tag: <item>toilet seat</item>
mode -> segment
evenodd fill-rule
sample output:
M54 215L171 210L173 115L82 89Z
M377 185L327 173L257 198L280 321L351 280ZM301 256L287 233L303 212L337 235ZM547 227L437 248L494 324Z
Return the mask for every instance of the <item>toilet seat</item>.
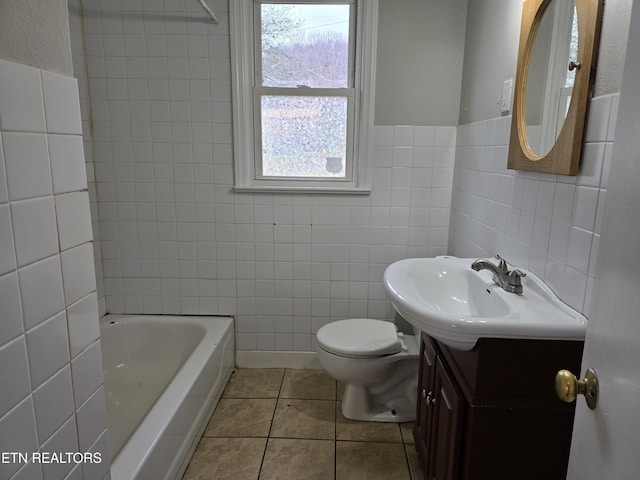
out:
M390 322L378 320L358 318L341 320L327 324L320 328L317 333L317 342L320 348L336 355L353 358L370 358L391 355L408 350L402 338L403 334L397 331L396 325Z

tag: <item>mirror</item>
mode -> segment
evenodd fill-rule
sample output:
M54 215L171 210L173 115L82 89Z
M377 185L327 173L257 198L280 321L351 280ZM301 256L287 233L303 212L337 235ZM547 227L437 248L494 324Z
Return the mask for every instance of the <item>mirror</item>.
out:
M576 175L579 167L586 114L593 81L603 6L603 0L524 0L509 153L508 168L522 170L568 175Z
M526 140L532 152L538 156L546 155L554 145L564 123L571 99L576 70L574 61L574 68L568 69L569 63L577 58L578 34L576 9L572 0L553 0L544 11L541 21L536 31L533 44L525 87L525 112L524 110Z

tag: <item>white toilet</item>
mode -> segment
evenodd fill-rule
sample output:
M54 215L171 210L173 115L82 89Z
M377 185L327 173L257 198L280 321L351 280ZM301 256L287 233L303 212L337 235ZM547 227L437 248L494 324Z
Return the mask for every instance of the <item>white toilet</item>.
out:
M345 384L345 389L342 402L342 412L345 417L353 420L387 422L407 422L415 419L418 375L419 349L418 336L401 334L394 323L370 319L346 319L326 324L317 331L318 359L323 368L329 375Z

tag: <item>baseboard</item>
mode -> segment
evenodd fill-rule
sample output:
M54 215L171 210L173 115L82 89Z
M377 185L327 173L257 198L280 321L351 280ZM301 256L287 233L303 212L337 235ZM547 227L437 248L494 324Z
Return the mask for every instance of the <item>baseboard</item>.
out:
M316 352L310 352L272 351L236 351L236 367L241 368L280 368L303 369L322 369L316 357Z

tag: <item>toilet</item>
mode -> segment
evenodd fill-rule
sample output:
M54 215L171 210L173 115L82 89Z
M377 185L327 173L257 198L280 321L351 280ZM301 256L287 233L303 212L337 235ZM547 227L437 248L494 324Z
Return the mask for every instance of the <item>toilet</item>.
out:
M418 376L419 352L419 335L405 335L398 331L394 323L378 320L357 318L336 321L323 326L317 331L317 358L327 374L344 383L345 387L342 403L342 413L348 419L364 421L389 422L407 422L415 419Z

